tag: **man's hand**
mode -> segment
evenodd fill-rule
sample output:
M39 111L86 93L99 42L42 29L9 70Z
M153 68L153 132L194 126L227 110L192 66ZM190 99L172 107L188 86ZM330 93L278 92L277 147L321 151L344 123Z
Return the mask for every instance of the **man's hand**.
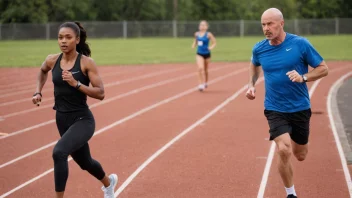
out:
M254 87L250 87L247 91L246 93L246 97L251 100L254 100L255 98L255 93L256 91Z
M295 70L293 70L288 72L285 74L289 77L292 82L297 82L301 83L304 82L303 77Z

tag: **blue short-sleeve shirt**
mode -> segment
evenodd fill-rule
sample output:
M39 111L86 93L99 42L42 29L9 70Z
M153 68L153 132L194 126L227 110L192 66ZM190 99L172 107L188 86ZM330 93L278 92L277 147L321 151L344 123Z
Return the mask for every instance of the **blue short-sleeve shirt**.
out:
M286 33L286 39L279 45L270 45L267 39L257 43L253 48L251 61L256 66L262 66L265 80L265 96L264 105L266 110L274 110L274 111L290 113L308 109L310 108L310 102L307 84L303 83L292 82L286 74L288 71L295 70L302 75L308 72L308 65L315 68L324 60L307 39L290 33Z

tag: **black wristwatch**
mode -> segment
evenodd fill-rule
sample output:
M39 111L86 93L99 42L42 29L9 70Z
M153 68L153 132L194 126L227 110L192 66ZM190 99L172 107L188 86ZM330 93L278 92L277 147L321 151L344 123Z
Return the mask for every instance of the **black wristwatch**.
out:
M79 89L81 85L80 81L77 81L77 84L75 88L78 89Z
M307 77L304 75L302 75L303 81L306 82L307 82Z
M39 92L35 92L33 95L33 97L39 94L42 98L42 94Z

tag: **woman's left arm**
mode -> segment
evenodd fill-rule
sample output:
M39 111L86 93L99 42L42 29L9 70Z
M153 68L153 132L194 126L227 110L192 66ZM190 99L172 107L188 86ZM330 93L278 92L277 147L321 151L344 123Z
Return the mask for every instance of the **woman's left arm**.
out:
M92 87L87 86L83 84L79 85L77 80L74 79L71 72L67 71L63 71L63 80L66 81L72 86L76 88L88 96L96 99L103 100L105 96L104 90L104 86L100 76L99 75L97 67L93 59L86 57L85 60L81 62L83 62L85 66L85 70L92 85Z
M216 45L216 41L215 36L211 33L209 31L208 35L210 40L212 44L209 48L209 50L210 50L214 49Z

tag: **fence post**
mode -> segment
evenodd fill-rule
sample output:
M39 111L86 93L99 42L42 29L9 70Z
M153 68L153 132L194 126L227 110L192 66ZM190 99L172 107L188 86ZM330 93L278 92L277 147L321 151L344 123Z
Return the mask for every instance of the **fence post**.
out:
M244 37L244 21L242 18L240 21L240 37Z
M127 32L127 21L124 20L123 23L123 38L126 39L127 39L127 35L128 37Z
M298 19L294 19L294 33L298 35L299 33L299 28L298 23L299 25Z
M13 35L12 39L15 39L16 37L16 23L14 23L13 28L13 32L12 37Z
M175 20L172 21L173 27L173 37L176 38L178 37L177 32L177 21Z
M339 35L339 18L335 18L335 34L338 35Z
M2 24L0 22L0 40L2 40Z
M50 38L50 23L46 23L46 40L49 40Z

